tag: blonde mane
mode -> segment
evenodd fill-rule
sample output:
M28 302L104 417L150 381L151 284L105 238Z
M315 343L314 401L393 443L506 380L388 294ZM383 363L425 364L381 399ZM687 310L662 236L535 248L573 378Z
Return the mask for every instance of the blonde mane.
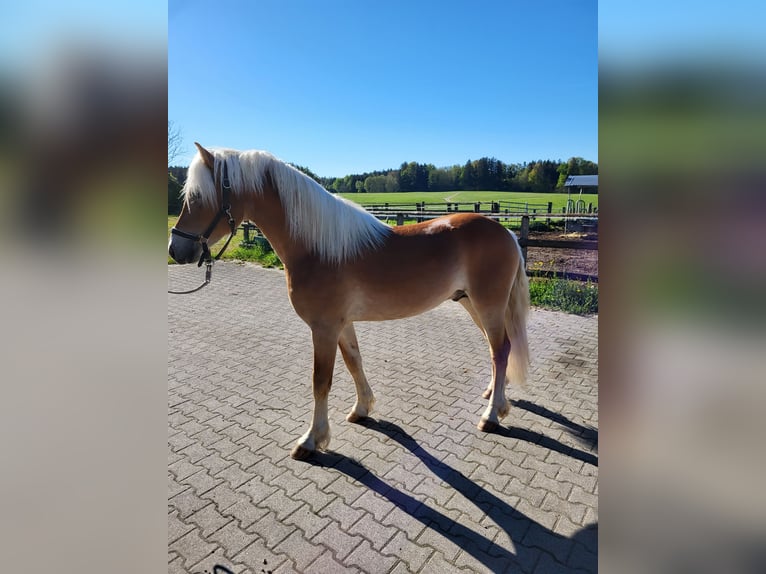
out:
M365 251L379 247L391 232L391 228L354 203L329 193L313 179L267 152L255 150L241 152L229 149L211 150L215 158L215 172L220 178L223 162L227 163L233 196L242 196L248 193L262 194L265 175L269 174L285 211L289 233L292 237L308 246L325 262L340 263L355 259ZM184 200L197 199L204 205L215 207L217 200L213 176L198 153L189 165L187 179L182 192Z

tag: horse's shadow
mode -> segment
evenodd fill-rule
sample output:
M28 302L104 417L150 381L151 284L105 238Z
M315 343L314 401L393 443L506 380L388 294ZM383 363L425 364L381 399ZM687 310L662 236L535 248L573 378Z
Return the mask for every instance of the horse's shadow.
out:
M563 426L577 440L589 449L598 451L598 431L595 427L581 425L572 421L566 417L560 414L541 406L526 400L510 400L511 404L516 407L521 408L530 412L546 418ZM597 458L587 453L583 453L586 457L573 456L587 463L593 464L597 467ZM541 442L540 444L549 448L553 448Z
M597 570L596 560L598 527L596 523L586 526L570 538L557 534L519 511L454 468L437 459L419 445L413 437L396 424L367 418L359 422L362 426L386 436L412 453L435 475L462 495L483 512L506 533L515 546L515 554L482 534L465 526L383 481L359 461L335 452L318 452L307 461L314 465L338 470L377 493L420 522L453 542L493 572L529 572L534 570L543 553L547 553L562 570L573 567L592 572ZM517 438L515 431L499 431L501 435ZM582 545L585 551L574 552L575 543ZM574 564L569 565L570 556L575 557Z

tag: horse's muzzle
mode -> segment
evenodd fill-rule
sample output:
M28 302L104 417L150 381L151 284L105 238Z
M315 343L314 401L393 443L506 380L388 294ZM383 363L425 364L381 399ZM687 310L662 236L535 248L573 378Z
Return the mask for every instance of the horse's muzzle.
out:
M173 260L180 264L186 264L199 261L202 252L202 247L201 243L193 241L175 236L171 236L168 247L168 253Z

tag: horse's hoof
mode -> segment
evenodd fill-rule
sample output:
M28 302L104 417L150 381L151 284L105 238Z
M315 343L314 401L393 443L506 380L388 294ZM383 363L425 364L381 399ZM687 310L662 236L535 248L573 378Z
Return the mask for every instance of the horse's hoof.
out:
M346 420L351 423L357 423L367 418L367 416L363 416L358 414L354 411L352 411L346 416Z
M305 460L309 458L314 452L313 450L310 450L298 444L291 450L291 457L296 460Z
M498 423L490 420L481 419L477 425L477 428L481 431L489 433L490 432L494 432L498 429L499 425Z

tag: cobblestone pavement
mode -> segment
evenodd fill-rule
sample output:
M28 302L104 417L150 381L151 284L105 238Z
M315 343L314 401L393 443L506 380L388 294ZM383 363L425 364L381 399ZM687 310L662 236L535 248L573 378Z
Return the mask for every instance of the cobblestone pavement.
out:
M210 286L190 296L169 296L169 401L168 572L212 573L216 563L238 572L375 573L434 572L594 572L597 567L597 349L597 319L533 309L530 315L531 375L526 389L509 388L512 409L499 433L485 434L475 428L487 401L480 396L490 376L489 354L482 337L460 304L449 302L414 319L356 324L365 369L378 402L372 418L364 425L347 423L344 417L354 403L354 385L338 354L329 412L333 433L330 450L302 463L288 456L295 441L308 428L313 402L310 384L312 353L309 330L289 306L283 272L247 264L217 263ZM175 290L200 283L202 271L192 266L168 266L169 281Z

